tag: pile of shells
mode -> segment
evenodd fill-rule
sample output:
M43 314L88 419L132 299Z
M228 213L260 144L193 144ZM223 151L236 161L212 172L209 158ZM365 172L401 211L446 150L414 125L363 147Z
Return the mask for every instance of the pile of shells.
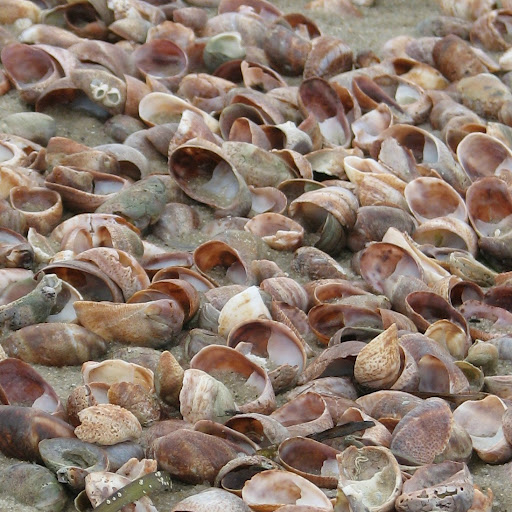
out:
M171 506L148 494L186 484L212 487L178 502L172 510L399 512L441 510L484 512L492 509L493 491L476 486L468 464L472 456L492 465L512 461L512 381L504 363L512 358L512 1L438 0L442 12L419 38L400 36L387 42L380 57L370 53L355 55L342 39L324 34L307 14L282 12L267 0L195 0L189 4L135 0L46 1L0 0L0 94L15 89L30 111L0 119L0 379L0 451L22 461L0 471L0 491L40 510L169 511ZM44 111L60 103L104 120L115 143L92 147L56 134L55 120ZM37 370L37 365L81 367L82 383L61 398ZM339 1L335 7L348 16L369 12L370 1ZM317 0L307 8L333 8Z

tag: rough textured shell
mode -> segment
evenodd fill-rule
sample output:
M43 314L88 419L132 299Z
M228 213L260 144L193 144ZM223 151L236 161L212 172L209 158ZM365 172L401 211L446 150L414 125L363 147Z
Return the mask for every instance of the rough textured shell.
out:
M119 406L111 404L101 404L89 407L77 413L82 424L75 428L75 435L83 441L105 445L111 445L130 440L135 440L139 438L142 432L142 428L136 417L129 411Z

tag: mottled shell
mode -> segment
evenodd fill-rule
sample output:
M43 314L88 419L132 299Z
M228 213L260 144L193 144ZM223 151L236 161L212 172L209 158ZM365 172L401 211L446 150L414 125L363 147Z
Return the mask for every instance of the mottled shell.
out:
M81 424L75 428L75 435L83 441L105 445L111 445L130 440L135 440L139 438L142 432L142 428L136 417L128 410L116 405L110 404L99 404L82 410L78 414Z
M401 363L400 349L396 324L392 325L375 338L362 349L357 356L354 368L354 377L362 385L375 389L379 389L388 388L392 386L399 376Z

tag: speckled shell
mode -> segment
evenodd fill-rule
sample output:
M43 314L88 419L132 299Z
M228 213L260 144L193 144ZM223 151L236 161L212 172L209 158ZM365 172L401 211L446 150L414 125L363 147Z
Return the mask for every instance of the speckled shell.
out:
M82 410L78 414L81 424L75 428L75 435L83 441L105 445L111 445L130 440L135 440L139 438L142 432L142 428L136 417L129 411L117 405L109 404L99 404Z

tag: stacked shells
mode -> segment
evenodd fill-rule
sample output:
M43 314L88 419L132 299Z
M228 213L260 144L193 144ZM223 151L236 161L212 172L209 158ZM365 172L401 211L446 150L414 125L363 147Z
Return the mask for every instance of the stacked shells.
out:
M0 121L0 339L4 353L0 365L0 449L4 455L38 464L7 467L0 475L0 489L42 509L45 497L31 493L32 477L52 490L51 510L65 510L68 490L77 495L76 509L99 506L107 512L136 501L138 510L156 510L145 493L170 487L170 479L219 487L185 499L175 510L342 510L346 511L491 510L493 490L480 491L468 465L473 453L485 463L501 465L512 460L512 379L505 366L512 357L512 161L510 63L512 5L507 2L439 1L443 13L467 19L440 18L430 37L391 39L378 56L355 59L346 41L323 33L306 14L284 13L266 0L221 0L214 16L207 9L144 2L54 2L44 9L27 0L0 0L1 92L11 88L35 113ZM43 113L60 101L106 121L115 142L93 147L56 134L53 119ZM34 365L79 367L82 381L65 397L59 396ZM28 483L24 493L5 484L14 475ZM348 16L360 12L346 1L338 3ZM154 500L169 508L165 496Z

